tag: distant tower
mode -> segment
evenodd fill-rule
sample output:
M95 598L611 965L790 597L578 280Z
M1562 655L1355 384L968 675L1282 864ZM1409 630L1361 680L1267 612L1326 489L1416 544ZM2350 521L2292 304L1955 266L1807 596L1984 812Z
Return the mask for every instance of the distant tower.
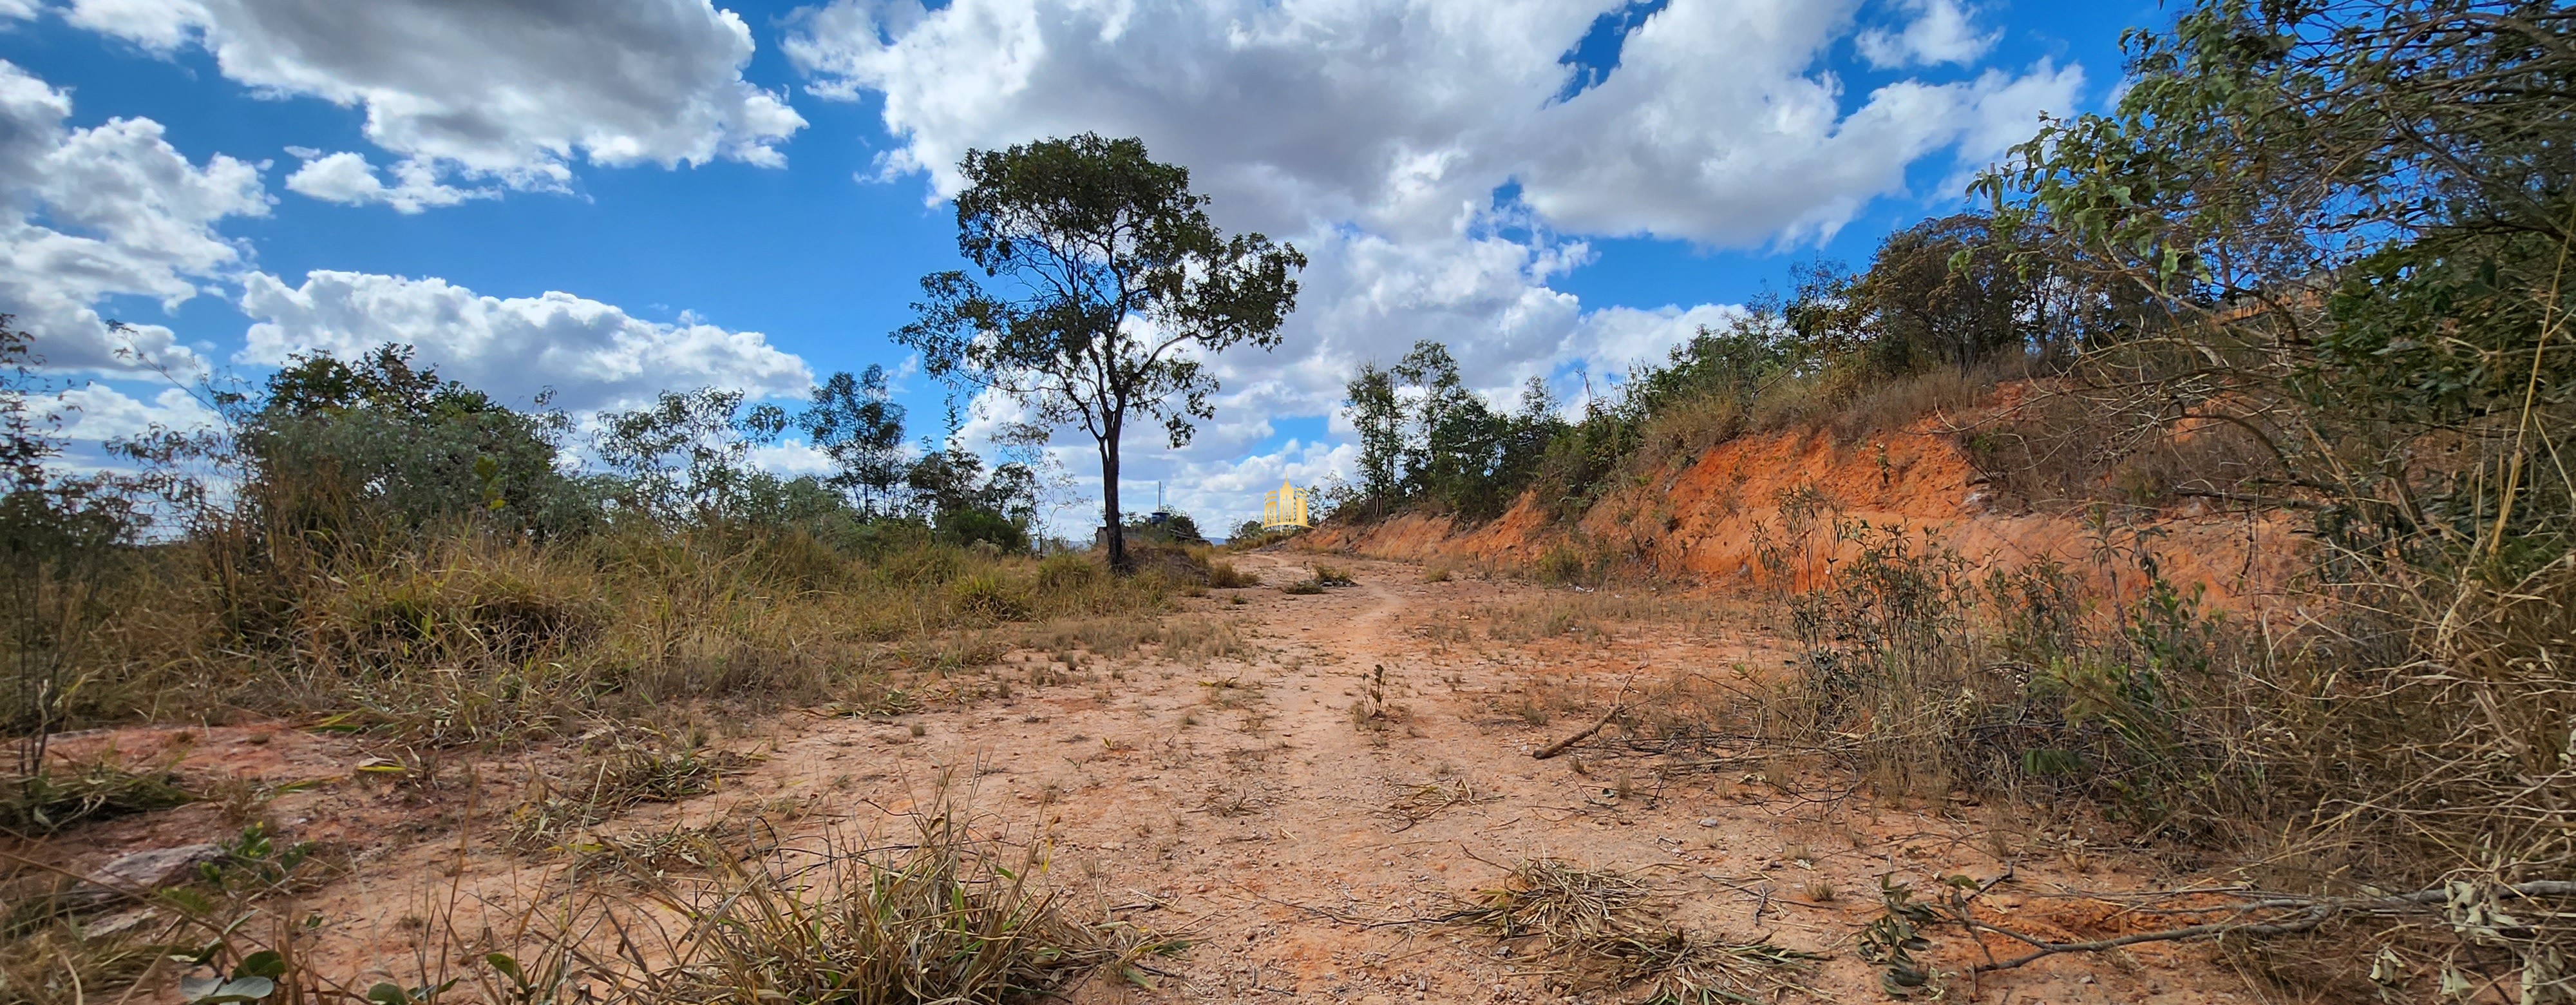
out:
M1263 527L1267 530L1311 527L1308 505L1310 491L1297 488L1284 478L1280 489L1265 494Z

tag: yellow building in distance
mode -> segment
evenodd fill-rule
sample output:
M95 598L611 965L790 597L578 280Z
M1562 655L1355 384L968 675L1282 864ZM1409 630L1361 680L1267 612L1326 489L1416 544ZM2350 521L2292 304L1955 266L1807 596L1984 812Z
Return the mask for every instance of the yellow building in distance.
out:
M1309 490L1299 489L1285 479L1279 489L1265 494L1265 504L1262 525L1267 530L1311 527L1309 516Z

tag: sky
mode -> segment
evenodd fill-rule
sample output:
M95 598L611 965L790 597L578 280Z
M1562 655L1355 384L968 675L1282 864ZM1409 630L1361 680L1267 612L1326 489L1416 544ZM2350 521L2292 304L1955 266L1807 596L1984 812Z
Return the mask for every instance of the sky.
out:
M923 274L960 267L952 204L964 152L1089 131L1142 138L1157 159L1186 166L1218 225L1293 243L1311 259L1281 347L1215 356L1217 414L1183 450L1144 434L1123 444L1125 500L1167 498L1213 530L1259 515L1262 491L1349 473L1356 453L1339 411L1342 384L1362 362L1389 363L1420 338L1446 342L1470 384L1508 404L1531 375L1572 401L1665 352L1817 257L1862 265L1887 232L1963 207L1966 180L2051 115L2101 110L2118 84L2120 30L2166 20L2155 0L907 0L721 4L696 0L0 0L0 300L67 391L75 459L115 436L209 420L195 387L209 378L257 381L294 353L406 343L443 374L513 402L549 401L578 415L644 403L659 390L717 386L792 404L832 372L886 365L916 435L941 436L954 401L962 438L981 449L1013 407L935 384L887 335L910 320ZM1097 521L1098 460L1086 435L1067 428L1049 446L1058 533ZM819 471L822 458L791 440L759 454L779 472Z

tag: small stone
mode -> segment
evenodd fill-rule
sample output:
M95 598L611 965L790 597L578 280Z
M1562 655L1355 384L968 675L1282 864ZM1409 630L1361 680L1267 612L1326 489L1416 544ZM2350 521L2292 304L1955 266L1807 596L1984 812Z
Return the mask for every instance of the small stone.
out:
M211 842L130 853L112 860L86 877L88 884L115 890L154 889L169 883L203 863L214 861L223 856L223 849Z
M1720 820L1713 818L1702 818L1697 822L1699 827L1706 828L1718 828L1721 824Z
M224 853L220 846L210 842L130 853L112 860L89 875L70 895L74 900L93 904L103 903L121 895L152 890L185 879L198 865L220 859Z
M88 940L96 941L139 929L145 924L159 919L159 914L148 907L124 912L81 927L81 934Z

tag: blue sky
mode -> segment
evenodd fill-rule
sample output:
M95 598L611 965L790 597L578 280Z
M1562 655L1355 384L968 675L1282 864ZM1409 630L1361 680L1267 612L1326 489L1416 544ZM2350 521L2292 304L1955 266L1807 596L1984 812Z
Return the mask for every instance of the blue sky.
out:
M955 267L948 167L962 150L1084 130L1136 135L1194 171L1222 223L1298 242L1316 259L1289 343L1274 354L1219 359L1221 415L1187 451L1131 441L1132 500L1158 479L1205 522L1232 524L1284 475L1306 484L1349 463L1332 415L1339 381L1359 360L1391 358L1420 336L1450 341L1474 382L1498 393L1537 373L1569 393L1666 348L1818 254L1859 264L1887 231L1957 206L1957 181L2048 112L2097 109L2116 80L2118 31L2162 19L2154 3L2050 4L2004 0L1527 0L960 0L711 5L704 0L547 0L511 5L415 0L349 5L294 0L0 0L0 181L9 188L0 299L81 391L77 434L94 438L196 415L164 378L116 357L99 317L143 325L138 345L182 379L213 369L255 378L287 352L409 340L442 369L510 396L549 386L572 408L614 407L663 386L723 385L785 397L831 371L905 363L890 341L924 272ZM1059 436L1065 526L1098 491L1089 443ZM937 425L943 390L915 376L901 383L917 429ZM1008 416L1006 403L982 402L969 436ZM785 471L814 463L791 447L768 456Z

